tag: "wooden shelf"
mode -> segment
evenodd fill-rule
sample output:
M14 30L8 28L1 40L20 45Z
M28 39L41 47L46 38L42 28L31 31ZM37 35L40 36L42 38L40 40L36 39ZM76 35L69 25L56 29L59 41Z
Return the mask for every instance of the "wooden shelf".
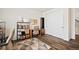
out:
M30 22L17 22L17 40L29 38L30 36ZM27 28L28 30L28 35L26 32Z
M5 37L5 22L0 22L0 43L2 43L6 40L4 39Z

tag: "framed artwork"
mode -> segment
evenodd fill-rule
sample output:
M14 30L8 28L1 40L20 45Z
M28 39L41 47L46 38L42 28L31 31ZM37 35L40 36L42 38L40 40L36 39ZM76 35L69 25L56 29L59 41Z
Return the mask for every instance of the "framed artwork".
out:
M37 19L33 19L32 21L32 25L36 25L38 23Z

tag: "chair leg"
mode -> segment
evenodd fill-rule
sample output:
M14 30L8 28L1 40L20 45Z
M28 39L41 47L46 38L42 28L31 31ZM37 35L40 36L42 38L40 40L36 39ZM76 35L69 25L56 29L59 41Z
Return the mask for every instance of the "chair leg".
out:
M13 48L13 45L11 40L7 45L7 49L10 50L14 49Z

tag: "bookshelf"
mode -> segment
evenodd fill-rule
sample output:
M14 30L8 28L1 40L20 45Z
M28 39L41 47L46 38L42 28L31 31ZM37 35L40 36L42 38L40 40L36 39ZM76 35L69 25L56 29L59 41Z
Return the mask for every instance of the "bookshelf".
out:
M3 43L5 40L5 22L0 22L0 43Z
M17 22L17 40L19 40L26 39L30 37L30 22Z

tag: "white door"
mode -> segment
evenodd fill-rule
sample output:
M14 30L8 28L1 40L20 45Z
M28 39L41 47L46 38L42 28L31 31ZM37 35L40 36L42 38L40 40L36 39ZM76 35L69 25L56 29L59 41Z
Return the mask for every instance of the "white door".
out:
M46 34L49 34L63 39L64 37L64 31L63 18L63 10L62 9L58 9L55 11L50 12L45 15L46 20L45 23Z

